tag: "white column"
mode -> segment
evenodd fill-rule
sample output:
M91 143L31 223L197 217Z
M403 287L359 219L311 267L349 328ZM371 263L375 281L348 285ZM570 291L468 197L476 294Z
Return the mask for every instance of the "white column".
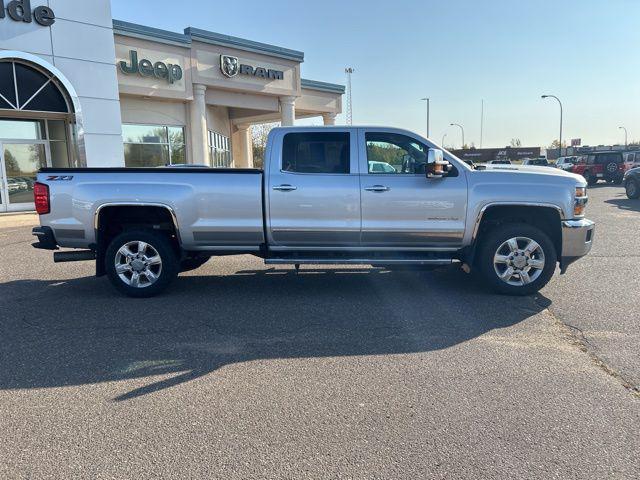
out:
M323 121L325 126L330 126L335 125L335 123L337 115L336 113L325 113L321 116L323 117Z
M210 164L209 156L207 120L205 94L207 86L199 84L193 84L193 100L190 105L191 127L191 150L192 154L191 163L198 164Z
M238 142L238 149L239 157L234 159L234 166L237 168L253 168L253 147L250 124L241 124L236 126Z
M280 98L281 112L281 122L282 126L293 126L295 119L295 105L296 97L292 96L284 96Z

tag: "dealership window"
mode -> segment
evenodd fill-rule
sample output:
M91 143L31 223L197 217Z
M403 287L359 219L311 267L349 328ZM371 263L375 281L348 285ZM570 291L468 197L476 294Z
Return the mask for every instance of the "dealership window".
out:
M47 164L55 168L66 168L70 167L70 155L68 143L69 129L69 124L62 120L38 120L4 119L0 118L0 141L7 143L19 142L24 144L30 141L49 147L49 154L45 157L48 159ZM46 148L42 151L46 152Z
M211 162L211 166L215 168L220 168L231 167L232 162L231 145L230 138L214 131L209 131L209 142Z
M123 129L123 134L125 157L125 166L130 167L153 167L186 163L184 127L178 126L124 124Z
M33 141L43 147L37 147L46 157L46 165L58 168L71 166L77 156L74 140L74 118L72 104L64 88L53 74L30 62L11 60L0 60L0 137L5 143Z

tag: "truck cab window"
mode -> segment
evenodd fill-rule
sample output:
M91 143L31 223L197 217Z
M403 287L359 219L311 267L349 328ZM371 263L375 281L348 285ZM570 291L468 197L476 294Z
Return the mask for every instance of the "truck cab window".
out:
M325 174L350 174L350 134L338 132L313 132L311 133L289 133L284 136L283 145L282 170L287 172Z
M424 176L427 158L427 147L419 143L412 138L404 135L387 133L380 133L372 132L366 134L367 159L368 163L368 173L373 174L420 174Z

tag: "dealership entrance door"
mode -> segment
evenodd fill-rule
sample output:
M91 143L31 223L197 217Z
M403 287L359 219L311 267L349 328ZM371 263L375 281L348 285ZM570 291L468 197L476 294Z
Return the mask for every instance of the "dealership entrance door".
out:
M34 210L33 195L33 187L37 170L47 166L46 146L44 142L14 143L5 143L0 141L0 176L2 176L2 192L0 192L0 212L7 212L29 210Z
M66 138L70 126L63 120L13 120L0 118L0 213L30 210L34 210L33 197L33 187L38 169L45 167L69 167L69 148Z
M0 63L0 213L34 209L33 196L33 188L37 171L44 167L69 167L75 155L74 140L75 114L66 90L51 73L34 64L16 59L3 59Z

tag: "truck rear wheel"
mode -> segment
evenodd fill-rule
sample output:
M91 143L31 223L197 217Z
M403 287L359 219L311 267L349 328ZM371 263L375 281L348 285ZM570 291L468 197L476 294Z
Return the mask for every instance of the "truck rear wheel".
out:
M553 275L556 267L557 259L557 254L553 243L543 231L536 227L522 223L512 223L498 226L484 234L480 244L477 257L479 274L492 290L498 293L509 295L529 295L535 293L547 284Z
M141 229L136 229L123 232L112 240L107 248L105 256L105 265L108 277L115 288L126 295L133 297L151 297L163 291L177 276L179 265L177 257L168 238L163 233Z

